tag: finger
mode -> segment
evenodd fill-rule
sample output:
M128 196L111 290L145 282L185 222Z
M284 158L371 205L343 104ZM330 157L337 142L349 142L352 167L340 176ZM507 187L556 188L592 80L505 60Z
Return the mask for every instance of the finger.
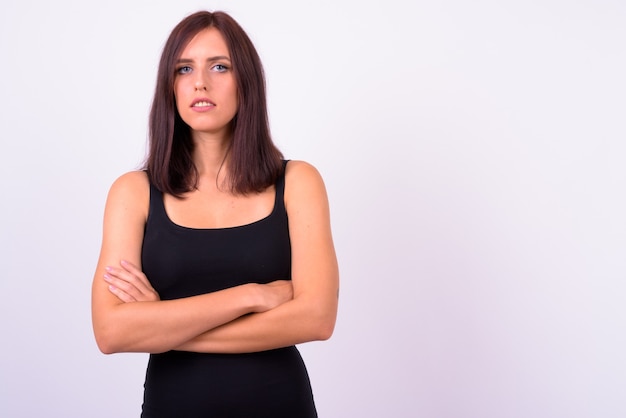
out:
M135 274L125 269L121 269L108 266L106 268L107 273L113 277L128 283L137 288L140 292L144 293L147 287L152 287L146 283L146 280L142 280L142 277L138 276Z
M133 275L143 286L147 290L152 291L153 289L151 284L147 278L143 271L133 264L125 260L121 260L120 264L125 270Z
M120 265L126 270L134 274L138 275L142 274L142 271L136 266L132 263L126 260L120 260Z
M108 286L108 290L122 301L126 303L129 302L133 302L136 300L131 296L127 294L127 293L115 286L111 284Z
M127 280L116 275L112 272L103 274L104 280L119 291L123 292L134 300L137 300L141 297L142 293L133 283Z
M138 292L132 291L132 294L137 301L156 301L160 300L160 296L154 288L144 273L134 264L125 260L120 260L121 269L110 269L116 272L117 276L121 279L126 281L134 286Z

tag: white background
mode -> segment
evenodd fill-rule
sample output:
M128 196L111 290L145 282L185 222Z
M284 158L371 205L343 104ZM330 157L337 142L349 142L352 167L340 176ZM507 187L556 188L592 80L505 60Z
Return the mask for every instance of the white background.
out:
M108 187L117 176L140 166L144 155L147 120L160 50L172 27L186 15L200 9L226 9L243 25L257 46L267 71L272 129L276 141L288 158L306 160L317 166L327 182L342 280L340 313L332 340L300 346L311 376L320 417L427 417L431 418L626 417L626 163L626 3L620 0L440 1L183 1L113 0L105 1L4 1L0 7L0 278L0 417L130 417L139 415L146 354L100 355L94 342L90 319L90 288L99 248L102 213Z

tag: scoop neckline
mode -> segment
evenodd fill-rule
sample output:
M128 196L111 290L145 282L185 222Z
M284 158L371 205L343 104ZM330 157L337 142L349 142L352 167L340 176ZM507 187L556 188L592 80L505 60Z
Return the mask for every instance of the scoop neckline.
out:
M192 227L181 225L177 223L172 220L167 212L165 205L164 198L164 194L159 191L160 195L160 205L162 213L169 224L176 228L184 230L193 231L221 231L239 229L243 228L250 227L263 222L267 220L273 216L277 208L278 190L275 186L275 193L273 206L271 212L267 215L257 220L245 224L225 227L209 228L200 228Z

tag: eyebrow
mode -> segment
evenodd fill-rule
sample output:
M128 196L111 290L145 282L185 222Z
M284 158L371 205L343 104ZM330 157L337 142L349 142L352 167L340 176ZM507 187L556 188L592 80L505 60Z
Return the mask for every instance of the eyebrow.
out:
M210 57L205 60L208 62L210 62L222 60L226 60L231 61L231 59L227 56L213 56L215 57ZM192 59L182 58L177 61L178 64L185 63L192 63L195 61Z

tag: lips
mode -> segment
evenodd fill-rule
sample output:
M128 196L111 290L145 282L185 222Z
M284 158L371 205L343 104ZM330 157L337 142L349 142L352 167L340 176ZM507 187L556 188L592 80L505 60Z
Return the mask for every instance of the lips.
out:
M191 107L194 108L198 109L214 107L215 103L206 98L199 98L197 99L196 99L192 102Z

